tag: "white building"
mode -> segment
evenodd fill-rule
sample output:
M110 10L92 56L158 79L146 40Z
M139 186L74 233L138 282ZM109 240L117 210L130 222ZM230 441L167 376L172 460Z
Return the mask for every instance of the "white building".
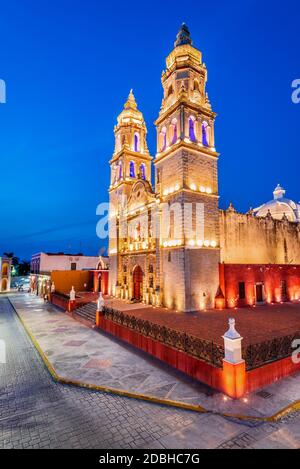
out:
M32 256L31 261L31 273L34 274L48 275L53 271L88 270L97 270L100 263L104 264L108 264L108 258L96 256L86 256L82 254L75 254L53 253L45 253L41 252Z

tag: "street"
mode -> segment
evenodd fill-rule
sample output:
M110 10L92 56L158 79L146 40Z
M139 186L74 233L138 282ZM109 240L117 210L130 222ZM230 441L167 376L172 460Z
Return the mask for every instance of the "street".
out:
M178 448L256 448L265 447L296 448L300 447L300 413L295 412L288 415L281 421L274 423L263 423L242 421L226 418L209 413L203 414L141 402L136 400L55 383L23 328L7 297L0 296L0 338L6 342L7 364L0 364L0 448L95 448L99 449L126 448L145 448L149 449Z

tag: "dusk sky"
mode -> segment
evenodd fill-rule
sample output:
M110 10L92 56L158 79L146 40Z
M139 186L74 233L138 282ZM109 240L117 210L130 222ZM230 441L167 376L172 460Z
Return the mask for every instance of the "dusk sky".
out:
M43 251L82 252L95 255L106 242L96 238L96 205L108 200L109 163L114 147L113 128L131 87L147 123L149 148L152 156L156 151L156 133L153 122L158 115L162 98L161 73L165 66L165 59L172 47L182 21L187 23L195 46L201 50L208 69L208 90L213 109L218 115L216 123L216 148L221 154L219 162L220 208L226 208L231 200L238 211L245 211L271 199L274 187L280 182L287 190L287 196L299 202L300 104L293 104L291 82L300 77L299 29L300 1L268 2L249 0L198 2L151 1L151 8L140 2L104 2L93 0L22 0L0 1L0 79L5 80L7 88L7 104L0 104L0 155L1 159L0 224L0 252L11 251L22 258L29 259L32 253Z

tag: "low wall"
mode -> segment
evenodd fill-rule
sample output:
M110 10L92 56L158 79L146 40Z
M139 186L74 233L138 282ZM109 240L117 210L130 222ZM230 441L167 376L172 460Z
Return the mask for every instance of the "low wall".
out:
M271 384L282 378L289 376L295 373L300 370L300 363L296 364L292 361L291 357L286 357L286 358L264 365L256 369L247 372L246 376L247 376L246 386L247 392L251 392L257 389Z
M233 398L241 398L247 393L252 392L267 385L271 384L282 378L293 374L300 370L300 364L293 363L291 356L284 358L262 365L257 368L246 371L246 366L244 361L236 365L233 365L223 360L221 368L205 361L191 356L185 352L177 349L143 334L124 325L118 323L106 318L102 313L97 313L97 326L101 329L115 336L141 350L177 369L191 377L201 382L206 384L212 388L222 392Z
M65 311L71 312L84 305L94 301L98 298L98 294L93 293L92 291L81 296L77 296L75 300L76 301L70 301L68 295L64 295L59 293L52 293L50 296L50 302L56 306L64 310Z
M69 299L59 295L53 293L52 295L51 293L50 299L51 303L65 311L69 310Z
M54 282L56 291L61 293L68 294L71 290L73 285L76 292L85 291L84 285L86 284L88 289L92 290L93 286L93 277L89 271L53 271L51 274L51 282Z
M146 337L139 333L124 326L115 323L101 316L99 327L105 331L119 338L175 368L215 389L224 391L223 386L223 370L203 361L190 356L183 352L170 347L149 337Z

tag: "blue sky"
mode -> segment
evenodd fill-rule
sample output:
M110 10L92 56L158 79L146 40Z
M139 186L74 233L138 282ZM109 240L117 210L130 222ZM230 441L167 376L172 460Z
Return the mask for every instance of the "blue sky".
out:
M113 127L131 86L148 125L148 146L154 156L156 137L153 122L158 114L162 96L160 77L177 32L183 20L188 24L195 46L201 50L209 72L208 89L213 108L218 114L216 126L216 148L221 153L219 166L220 206L226 208L231 200L238 210L245 211L271 198L273 189L279 182L286 187L288 197L299 200L300 106L291 102L291 82L300 77L300 66L298 41L300 6L296 1L268 2L250 0L183 3L171 1L132 2L102 2L94 0L38 0L8 1L0 0L0 78L7 83L7 103L0 106L0 155L1 159L0 224L0 251L13 251L19 256L29 258L32 253L40 251L83 251L88 254L96 254L103 244L95 235L97 219L95 214L97 203L106 201L109 181L109 161L114 147Z

